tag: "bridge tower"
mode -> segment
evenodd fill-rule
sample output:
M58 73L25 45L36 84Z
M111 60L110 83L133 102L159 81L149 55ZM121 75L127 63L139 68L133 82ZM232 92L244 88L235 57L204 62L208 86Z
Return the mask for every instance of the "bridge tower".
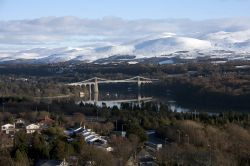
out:
M96 76L94 79L94 100L97 101L98 101L99 90L98 85L98 79Z
M141 98L141 83L140 76L137 77L138 91L138 99L140 102Z
M142 87L141 86L140 76L138 76L137 79L138 88Z

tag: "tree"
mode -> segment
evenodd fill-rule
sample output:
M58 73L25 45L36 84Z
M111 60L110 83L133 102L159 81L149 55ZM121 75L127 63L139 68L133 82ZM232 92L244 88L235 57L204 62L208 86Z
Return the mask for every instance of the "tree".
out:
M30 156L33 156L34 159L45 159L49 158L49 149L48 145L43 136L44 135L40 135L37 133L35 133L32 140L32 145L30 149Z
M85 115L81 113L74 113L72 119L72 121L79 124L83 124L85 121Z
M133 134L137 135L140 139L141 142L143 142L147 140L148 139L145 131L138 123L133 123L133 122L129 124L128 128L127 132L128 130L128 134Z
M7 149L3 150L1 148L0 153L0 165L13 166L15 165L13 164L15 164L13 159L12 159L8 150Z
M88 145L87 145L81 153L80 160L81 158L81 164L84 165L85 165L87 161L94 163L94 165L99 166L112 166L114 165L114 161L113 156L109 153L103 150L99 149L97 149Z
M0 156L0 165L13 166L15 166L14 162L11 157Z
M132 153L133 149L131 142L127 139L125 138L114 136L112 136L110 141L113 148L114 148L114 152L113 153L117 158L121 158L123 162L123 163L127 163L126 162Z
M26 133L21 131L21 132L16 133L14 139L14 145L15 149L19 149L21 152L25 152L27 155L28 149L28 141L29 141L28 137Z
M21 152L18 148L15 153L15 158L16 164L14 165L21 166L25 166L29 165L29 162L26 152L22 151Z
M51 152L50 151L50 155L52 158L59 159L63 159L67 157L68 157L67 154L66 147L66 143L58 139L54 141L54 145Z
M103 130L104 134L108 135L110 132L114 130L114 124L112 122L108 122L103 125Z
M74 149L77 154L83 153L81 152L83 151L85 146L86 146L86 142L84 140L81 136L77 136L75 139L75 140L72 144Z

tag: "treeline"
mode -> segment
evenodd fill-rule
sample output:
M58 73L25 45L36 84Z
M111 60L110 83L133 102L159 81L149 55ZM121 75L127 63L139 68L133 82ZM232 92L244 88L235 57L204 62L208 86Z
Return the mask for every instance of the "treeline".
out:
M38 97L45 97L65 95L79 96L80 91L88 93L88 91L83 87L66 86L64 83L61 83L56 81L52 78L47 78L27 77L28 78L12 76L11 77L7 76L0 76L0 93L1 97L12 98L12 97L21 98L32 99Z
M79 81L97 76L97 77L115 79L122 79L131 77L136 75L140 75L151 78L159 79L161 82L157 85L155 84L146 89L147 91L151 91L154 95L166 97L170 93L179 101L185 105L191 104L196 107L209 107L214 108L218 107L228 109L242 109L246 110L250 107L248 102L250 91L250 63L247 61L237 61L233 62L228 62L224 64L200 63L194 63L167 65L157 65L143 64L129 65L125 64L113 65L76 64L74 65L65 64L41 65L24 65L2 66L0 72L1 76L0 77L0 91L2 96L19 96L23 95L28 96L49 96L73 94L78 95L79 91L85 91L86 95L88 93L86 89L79 89L79 87L70 87L64 86L64 83ZM29 81L23 81L19 78L27 78Z

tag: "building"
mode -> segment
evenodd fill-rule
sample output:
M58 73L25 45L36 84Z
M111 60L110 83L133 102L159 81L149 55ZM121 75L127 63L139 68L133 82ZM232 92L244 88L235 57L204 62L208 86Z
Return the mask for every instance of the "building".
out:
M102 144L107 144L107 140L103 139L102 137L95 133L96 132L91 131L91 129L84 129L86 130L82 131L81 135L82 135L87 143L92 144L95 142L98 142Z
M11 124L6 124L1 126L1 131L6 134L14 134L15 132L15 125Z
M162 148L162 144L158 144L151 142L145 142L144 146L145 146L146 149L153 151L158 151Z
M31 125L27 125L26 128L26 133L29 134L33 133L39 130L40 128L40 126L35 124L29 124Z
M86 129L85 126L83 127L79 127L75 129L71 129L64 131L65 134L69 136L72 136L70 135L75 134L83 136L84 139L87 143L92 144L96 142L100 143L101 144L107 144L107 140L106 140L101 136L98 134L94 132L90 129Z
M45 116L44 119L43 119L39 122L39 126L44 129L47 129L49 127L54 126L52 125L56 122L48 116Z

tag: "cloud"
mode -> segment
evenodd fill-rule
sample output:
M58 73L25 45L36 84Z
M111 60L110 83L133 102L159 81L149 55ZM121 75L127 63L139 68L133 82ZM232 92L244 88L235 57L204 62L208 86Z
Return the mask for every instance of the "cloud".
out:
M120 43L132 40L141 37L163 33L167 32L179 35L202 37L204 34L213 33L220 31L225 31L232 32L250 29L250 18L232 18L197 21L186 19L172 19L152 20L148 19L134 20L126 20L115 17L105 17L102 19L83 19L70 16L64 17L45 17L37 19L29 20L0 21L0 44L16 45L21 44L29 46L30 45L34 45L45 46L51 44L51 43L61 45L72 43L76 45L81 45L98 42L115 42Z

